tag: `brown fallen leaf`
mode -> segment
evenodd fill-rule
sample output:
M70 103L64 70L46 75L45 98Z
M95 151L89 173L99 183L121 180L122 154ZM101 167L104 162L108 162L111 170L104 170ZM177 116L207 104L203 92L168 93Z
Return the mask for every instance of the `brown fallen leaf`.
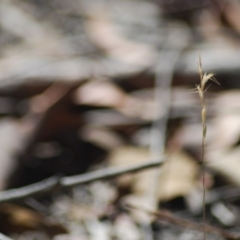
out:
M240 9L240 3L237 1L233 0L229 0L228 2L227 0L223 9L223 13L225 17L232 27L239 33L240 31L240 25L239 21L240 19L239 15Z
M37 212L18 205L7 203L0 205L0 218L1 220L0 231L6 233L21 233L26 231L35 230L39 230L43 229L46 231L49 236L52 236L63 233L67 233L67 229L62 225L61 224L54 221L51 221L43 215Z

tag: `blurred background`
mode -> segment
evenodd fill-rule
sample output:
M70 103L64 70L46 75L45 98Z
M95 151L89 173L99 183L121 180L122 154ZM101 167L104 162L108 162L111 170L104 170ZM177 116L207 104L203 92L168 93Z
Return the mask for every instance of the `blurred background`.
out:
M46 240L151 240L158 239L181 240L202 239L202 231L191 226L190 222L201 223L203 208L203 177L201 165L202 147L201 105L198 94L194 90L200 79L198 71L199 56L201 56L203 72L213 73L220 84L208 84L205 94L207 101L207 135L205 151L206 167L204 177L206 192L206 222L219 228L236 232L240 232L240 189L240 91L240 0L67 0L20 0L0 0L0 199L0 233L19 240L37 239ZM161 166L131 174L123 174L119 177L62 188L61 179L101 169L128 167L147 163L159 159ZM37 188L42 187L38 183L51 177L58 179L61 184L50 191L42 191L37 195L31 193L24 197L15 197L27 192L22 187L36 183ZM175 222L160 215L153 217L146 209L154 211L164 210L171 214ZM224 234L219 231L208 234L208 239L226 239ZM181 218L189 221L183 227ZM126 204L132 205L126 209Z

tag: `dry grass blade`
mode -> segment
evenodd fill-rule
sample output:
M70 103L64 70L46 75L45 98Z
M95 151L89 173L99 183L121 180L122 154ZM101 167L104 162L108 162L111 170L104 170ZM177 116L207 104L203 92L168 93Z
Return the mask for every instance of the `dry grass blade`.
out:
M202 131L202 150L201 148L202 154L201 160L202 166L202 176L203 196L203 229L204 235L203 239L205 240L206 238L206 229L205 227L206 223L206 219L205 200L205 196L206 192L205 187L205 162L204 158L205 152L205 142L207 130L206 122L207 110L206 102L204 94L208 88L205 88L207 82L211 80L212 81L218 84L220 83L214 78L214 74L212 73L209 74L205 73L203 74L201 58L199 55L198 73L199 71L200 79L200 84L196 86L200 99L202 111L201 111Z
M205 84L210 80L218 84L220 83L214 78L214 74L212 73L206 74L208 73L204 73L204 75L202 77L201 83L201 87L204 91L205 87Z

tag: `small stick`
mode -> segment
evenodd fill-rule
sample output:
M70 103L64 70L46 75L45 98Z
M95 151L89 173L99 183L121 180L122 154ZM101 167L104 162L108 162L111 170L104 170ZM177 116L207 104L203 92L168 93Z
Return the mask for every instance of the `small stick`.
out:
M221 229L210 225L205 224L201 224L188 220L177 217L168 211L162 210L161 212L153 211L147 209L141 206L136 206L131 204L127 204L125 207L128 209L132 210L133 209L143 211L160 219L173 224L186 228L188 228L199 231L205 231L205 233L209 233L217 235L219 235L228 239L229 240L238 240L240 239L240 235L227 231Z
M44 180L40 182L23 187L16 189L12 189L0 192L0 203L17 201L28 197L32 197L38 195L43 195L52 191L59 188L70 188L82 184L86 184L97 180L101 180L115 177L119 176L123 174L130 173L143 170L150 168L156 167L163 164L166 157L163 157L159 159L154 161L147 161L144 163L128 167L117 168L115 167L111 167L99 170L84 174L68 177L63 177L61 178L57 177L53 177Z

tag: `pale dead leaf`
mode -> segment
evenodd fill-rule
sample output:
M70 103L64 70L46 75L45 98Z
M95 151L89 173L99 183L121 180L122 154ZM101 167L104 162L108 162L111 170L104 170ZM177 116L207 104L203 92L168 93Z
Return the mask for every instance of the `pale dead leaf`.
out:
M92 80L77 89L75 93L75 102L79 104L93 105L100 106L111 107L115 108L123 106L125 101L126 101L127 95L118 87L114 84L109 81L105 80Z
M155 109L155 105L153 100L149 100L138 98L140 97L135 97L125 92L119 87L115 84L109 81L105 80L92 80L83 85L77 89L75 93L74 100L77 104L81 104L97 106L113 108L125 115L125 116L139 118L146 120L152 120L154 117Z
M240 135L240 110L239 112L240 106L240 91L228 91L219 95L216 99L214 103L217 110L216 116L214 120L212 121L214 128L215 133L212 137L210 144L211 148L220 149L226 149L232 146L238 142Z
M189 194L197 185L198 176L199 172L199 168L195 160L187 154L183 152L173 152L169 157L169 158L164 165L161 172L159 182L159 187L158 196L159 200L170 200L177 197L181 196L185 196Z
M216 118L212 121L215 128L215 133L209 143L209 147L207 148L206 155L208 166L226 177L232 182L240 186L240 177L239 173L240 163L240 147L235 145L239 142L240 136L240 91L237 90L233 91L227 91L224 93L220 94L218 98L217 97L215 103L217 110Z
M146 170L139 173L127 174L122 176L117 179L117 183L122 187L132 187L132 194L127 196L123 201L127 203L140 203L140 205L148 208L151 206L153 206L151 197L148 193L151 188L149 185L146 189L144 184L143 189L136 189L136 186L142 182L147 181L151 181L153 176L155 176L150 173L154 170ZM146 148L135 147L129 146L123 146L112 151L109 157L108 161L110 166L120 167L121 166L129 166L145 162L150 161L151 156L150 151ZM135 221L147 224L150 222L151 217L143 212L135 211L131 211L131 214Z
M113 131L109 129L103 127L85 126L80 130L80 134L84 139L97 145L105 149L111 149L116 148L122 145L123 145L123 140Z
M158 200L169 200L173 198L186 195L196 186L197 182L197 177L199 172L199 168L196 162L190 156L183 152L175 152L170 154L168 159L161 168L161 171L159 180ZM139 163L150 160L150 153L148 149L142 148L130 147L126 146L113 151L109 159L109 164L112 166L122 166L131 165ZM152 186L152 178L154 169L150 169L137 173L126 175L119 178L118 183L123 186L127 186L130 184L132 187L133 194L136 194L138 196L144 196L144 194L149 193L149 190Z
M154 191L155 190L153 182L155 181L159 181L159 186L157 194L157 201L169 200L181 196L185 196L191 192L198 184L197 178L199 173L199 168L196 162L188 155L182 152L176 152L171 154L160 170L160 179L152 179L156 177L155 173L156 169L147 170L132 174L127 174L118 178L118 185L125 187L131 187L132 191L132 194L125 197L123 201L128 204L137 205L153 210L153 206L155 206ZM151 157L150 151L146 148L141 148L126 146L124 146L113 150L109 158L109 165L117 167L118 166L124 166L131 165L143 162L150 161ZM138 222L148 224L151 218L151 217L141 211L137 211L131 211L132 217Z
M224 176L232 182L240 186L240 176L239 172L240 166L240 147L239 147L229 150L224 150L218 149L207 152L206 157L208 166Z
M225 114L227 115L219 116L217 117L214 122L215 130L215 135L210 146L211 146L218 149L224 148L225 149L231 147L238 142L240 135L240 115L236 114Z
M118 167L123 166L130 166L135 164L142 163L148 161L150 161L150 153L148 149L146 148L141 148L129 146L123 146L113 150L110 154L108 159L108 163L110 166L114 166ZM134 174L136 173L132 174L125 174L125 175L118 178L118 183L122 186L128 186L133 180L133 176L135 176L139 174L140 173Z

